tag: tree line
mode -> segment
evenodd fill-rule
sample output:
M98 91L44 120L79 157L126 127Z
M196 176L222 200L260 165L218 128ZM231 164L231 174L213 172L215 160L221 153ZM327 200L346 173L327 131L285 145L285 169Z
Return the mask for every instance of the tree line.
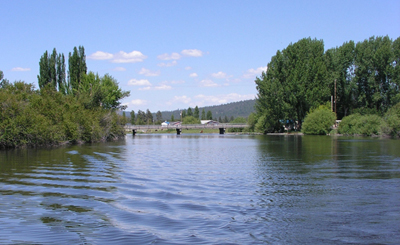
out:
M55 48L51 54L47 50L39 60L39 73L38 77L39 90L32 85L22 81L16 81L12 83L5 79L2 70L0 74L0 148L43 145L56 145L65 143L90 142L113 140L126 135L123 128L125 121L115 112L126 107L121 106L120 100L129 95L129 91L122 91L117 82L113 77L107 74L102 77L92 72L87 73L86 60L84 49L81 45L79 48L74 47L73 52L68 55L68 71L66 71L64 54L58 54Z
M307 114L320 106L330 102L333 96L336 118L341 119L349 115L357 113L364 114L374 114L382 116L393 106L400 101L400 37L393 41L388 36L380 37L372 37L361 42L348 41L339 47L332 48L325 51L323 40L305 38L291 44L283 50L276 53L268 64L268 69L261 74L255 81L258 94L255 107L256 111L253 125L257 130L265 132L281 131L284 123L289 122L297 123L300 129Z
M152 114L148 108L145 112L139 109L137 113L133 110L129 113L129 119L123 111L123 117L133 125L142 125L161 124L162 122L170 120L171 122L180 121L184 124L199 124L201 120L213 120L212 112L210 111L205 112L205 110L203 109L200 117L200 111L197 105L193 110L190 106L187 110L180 111L180 116L177 118L175 118L174 114L171 114L171 118L167 119L163 118L161 111L157 111L155 115L156 118L154 120L153 112ZM219 121L222 122L222 120Z

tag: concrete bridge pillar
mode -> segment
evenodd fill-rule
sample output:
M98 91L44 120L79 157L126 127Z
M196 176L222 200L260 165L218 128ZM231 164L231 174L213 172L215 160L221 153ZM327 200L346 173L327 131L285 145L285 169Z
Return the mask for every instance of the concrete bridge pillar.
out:
M181 128L176 128L177 134L178 135L180 135L182 130Z
M219 132L220 134L224 134L225 132L225 128L219 128Z

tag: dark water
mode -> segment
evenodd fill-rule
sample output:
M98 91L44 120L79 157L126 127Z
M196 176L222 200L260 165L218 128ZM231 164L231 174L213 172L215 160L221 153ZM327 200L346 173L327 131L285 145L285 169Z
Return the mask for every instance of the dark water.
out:
M147 135L127 136L124 141L53 149L31 149L0 151L0 244L6 244L347 244L400 244L400 140L362 138L295 136L172 135Z

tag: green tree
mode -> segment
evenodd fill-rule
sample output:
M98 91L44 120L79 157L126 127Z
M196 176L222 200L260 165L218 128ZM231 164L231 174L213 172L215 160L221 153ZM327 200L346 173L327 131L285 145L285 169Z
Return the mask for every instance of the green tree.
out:
M187 116L193 116L193 112L191 107L189 107L187 111Z
M146 111L146 121L147 125L153 124L153 119L154 121L153 115L148 108Z
M74 46L73 53L69 52L68 69L68 82L70 86L70 92L74 94L79 88L84 76L87 72L86 59L84 48L83 46L79 46L79 50L75 47Z
M49 56L47 51L45 51L45 52L41 57L39 63L39 71L38 80L39 88L43 88L45 86L50 83L51 79L50 77L49 66Z
M136 120L135 115L135 113L133 109L130 113L130 121L132 125L134 125Z
M4 89L11 85L9 81L8 80L4 78L4 74L3 71L0 70L0 89Z
M385 114L383 118L386 124L382 127L384 127L383 131L387 134L391 134L389 135L400 137L400 102L399 102L388 110Z
M332 81L336 81L336 95L337 99L336 104L337 114L338 120L345 116L352 112L352 111L357 105L357 84L355 80L355 72L354 74L355 66L355 45L353 41L349 41L344 43L343 45L337 48L333 48L326 51L325 56L325 60L328 72L328 76ZM332 95L334 95L334 88L332 91Z
M211 111L207 111L206 121L207 120L212 120L213 119L212 116L212 112Z
M236 117L235 119L230 122L231 123L235 123L240 124L247 123L246 119L242 117Z
M383 37L372 37L362 42L357 43L355 50L355 63L356 67L355 72L355 79L358 86L358 107L374 108L377 112L384 112L393 105L393 99L399 92L399 87L394 81L398 80L398 78L394 78L396 64L394 54L396 52L393 48L391 39L387 36Z
M64 94L67 94L68 92L68 86L66 82L66 76L65 63L65 59L64 54L59 54L57 57L57 64L56 71L57 75L58 91L59 91Z
M108 74L106 74L102 77L92 72L87 73L82 76L82 80L77 90L75 90L75 96L77 96L84 100L87 108L91 108L102 107L105 109L116 109L125 110L127 106L121 106L120 100L125 97L129 96L130 91L122 91L117 82L113 77Z
M183 119L182 124L199 124L200 122L200 120L199 119L192 116L187 116Z
M248 118L248 123L250 132L254 132L255 128L256 119L256 115L255 113L251 113Z
M161 111L157 111L156 116L157 125L158 124L160 124L163 120Z
M183 117L184 119L187 115L186 110L183 110L181 113L181 117L183 121Z
M206 120L206 113L204 108L202 109L201 120Z
M127 123L127 119L125 111L123 111L122 118L122 124L126 124Z
M256 127L262 131L279 131L281 128L280 120L287 119L298 121L300 125L309 109L317 106L325 101L329 100L331 92L331 83L327 78L327 69L324 60L324 48L323 41L309 38L305 38L295 43L290 45L282 51L278 51L276 55L272 57L271 61L268 65L268 70L262 73L261 78L256 78L256 82L258 93L258 97L256 102L257 120Z
M146 114L144 111L140 110L139 109L136 117L136 125L142 125L146 124L147 121Z
M173 113L171 116L171 122L174 122L175 120Z
M58 55L57 54L55 47L51 55L46 51L45 52L40 59L39 64L39 68L38 83L40 89L46 87L44 86L49 86L55 90L57 90L64 94L65 94L65 86L66 88L65 79L65 61L63 53Z
M199 116L199 109L197 105L194 110L193 116L196 118L199 118L200 114Z

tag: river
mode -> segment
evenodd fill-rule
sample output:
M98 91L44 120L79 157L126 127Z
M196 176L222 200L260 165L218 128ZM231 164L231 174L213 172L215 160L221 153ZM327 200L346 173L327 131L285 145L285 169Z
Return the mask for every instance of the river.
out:
M125 139L117 142L68 146L50 149L21 149L0 151L0 244L344 244L400 244L400 140L369 138L319 136L271 136L196 134L181 134L127 135Z

